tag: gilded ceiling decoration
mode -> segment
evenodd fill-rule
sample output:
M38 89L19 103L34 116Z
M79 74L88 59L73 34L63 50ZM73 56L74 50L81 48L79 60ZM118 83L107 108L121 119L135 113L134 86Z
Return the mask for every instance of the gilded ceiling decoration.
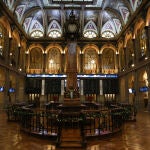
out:
M65 22L69 17L70 13L73 12L80 25L79 29L78 29L80 33L82 38L115 38L121 31L127 23L130 18L141 4L143 0L2 0L20 24L24 30L27 35L32 38L59 38L63 38L63 29Z

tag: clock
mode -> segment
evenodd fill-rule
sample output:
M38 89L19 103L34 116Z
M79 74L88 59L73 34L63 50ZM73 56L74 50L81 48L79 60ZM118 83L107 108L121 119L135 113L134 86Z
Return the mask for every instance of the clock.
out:
M77 32L77 24L73 23L72 24L68 24L68 31L69 33L73 33Z

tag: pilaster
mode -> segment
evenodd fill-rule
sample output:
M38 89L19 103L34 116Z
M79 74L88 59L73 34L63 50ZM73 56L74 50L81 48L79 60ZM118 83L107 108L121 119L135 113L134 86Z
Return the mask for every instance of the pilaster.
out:
M150 26L146 26L145 28L146 34L147 39L146 40L147 54L149 58L150 56Z

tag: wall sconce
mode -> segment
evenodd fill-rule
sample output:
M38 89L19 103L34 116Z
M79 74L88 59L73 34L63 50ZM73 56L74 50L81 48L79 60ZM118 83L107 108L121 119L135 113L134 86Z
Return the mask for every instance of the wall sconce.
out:
M64 54L65 54L65 50L61 53Z
M81 52L80 50L80 54L83 54L82 50Z
M29 54L29 51L26 51L25 54Z
M134 53L133 52L131 56L134 57Z
M130 65L133 67L136 65L134 64Z
M145 59L146 60L149 58L146 56Z
M21 73L22 69L21 68L18 69Z
M119 55L119 52L116 51L116 55Z

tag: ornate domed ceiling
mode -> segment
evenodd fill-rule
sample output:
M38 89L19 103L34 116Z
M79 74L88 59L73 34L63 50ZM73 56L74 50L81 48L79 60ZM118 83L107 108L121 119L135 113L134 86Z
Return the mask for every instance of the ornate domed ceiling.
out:
M71 12L73 12L80 26L79 27L80 34L82 38L113 38L117 37L128 21L132 15L141 4L143 0L2 0L23 28L27 35L32 38L39 38L43 37L50 38L59 38L63 37L63 28L66 21L69 17Z

